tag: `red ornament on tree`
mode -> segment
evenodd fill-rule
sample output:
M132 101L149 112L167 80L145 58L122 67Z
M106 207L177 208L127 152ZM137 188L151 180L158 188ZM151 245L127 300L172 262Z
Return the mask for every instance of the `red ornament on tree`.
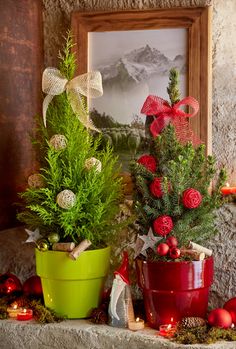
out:
M14 292L17 292L22 290L22 286L20 280L14 275L10 273L7 273L0 275L0 295L5 295L10 294Z
M212 310L208 316L208 321L211 326L222 328L226 328L224 329L231 327L232 323L232 318L229 312L226 310L222 308L219 308Z
M153 225L154 230L158 235L165 236L173 229L173 222L171 217L166 215L161 215L163 216L160 216L156 219L154 220Z
M142 164L145 168L154 173L155 173L157 165L156 159L153 156L149 155L144 155L140 157L137 162L140 164Z
M158 178L154 178L154 179L150 185L150 191L154 197L162 198L161 197L163 196L163 192L161 186L162 178L160 177Z
M236 324L236 297L233 298L229 300L224 304L223 308L229 312L232 318L232 322L233 322L235 326Z
M178 246L178 242L177 238L173 236L169 236L166 240L166 244L171 248L176 247Z
M26 296L29 296L42 297L43 295L41 280L39 276L34 275L26 280L23 285L23 291Z
M169 246L165 243L160 243L157 248L157 252L160 256L164 256L168 254L167 253L169 252Z
M179 248L174 247L170 249L170 253L169 253L171 258L174 259L175 259L179 258L181 253Z
M183 204L186 208L193 209L191 208L196 208L201 204L202 200L202 196L198 190L191 188L189 188L183 192L183 196L182 198Z

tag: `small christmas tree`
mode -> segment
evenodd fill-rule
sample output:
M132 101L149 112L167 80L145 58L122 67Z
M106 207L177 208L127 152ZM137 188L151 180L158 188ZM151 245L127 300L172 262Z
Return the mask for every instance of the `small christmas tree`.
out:
M70 94L66 91L54 97L47 110L47 128L41 123L35 141L41 160L41 167L40 172L30 176L28 180L29 188L20 195L24 201L24 210L18 214L18 219L23 222L31 229L39 229L40 235L52 242L58 241L62 242L71 241L78 243L85 239L91 240L93 248L100 248L109 242L114 232L114 218L119 209L119 202L121 195L121 183L118 177L119 167L111 149L109 145L102 149L100 145L101 138L92 135L80 120L91 127L84 96L80 94L77 106L78 113L74 112L72 102L76 102ZM76 66L75 57L71 50L73 45L71 35L69 35L63 52L60 56L60 74L69 81L73 78Z
M139 225L139 240L143 240L148 250L140 248L141 253L147 257L164 260L171 260L179 258L191 259L194 253L185 254L180 252L186 249L190 241L201 244L217 231L214 223L216 210L223 202L220 190L226 179L225 171L221 170L215 183L214 188L210 194L209 188L213 179L216 175L215 160L212 156L205 156L205 147L202 143L195 148L191 142L180 143L177 139L174 125L168 124L156 138L150 139L150 154L141 156L138 160L131 163L131 172L134 178L136 188L134 196L135 208ZM178 72L173 68L170 72L168 91L172 108L179 100L180 95L178 87Z

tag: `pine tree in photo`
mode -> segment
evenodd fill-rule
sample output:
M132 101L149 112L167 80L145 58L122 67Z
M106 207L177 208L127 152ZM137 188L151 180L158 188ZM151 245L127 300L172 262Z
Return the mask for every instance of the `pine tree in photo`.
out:
M103 150L100 145L101 137L94 137L88 129L79 120L88 120L88 112L84 96L80 96L79 111L76 115L71 106L70 94L63 92L62 94L55 96L48 106L46 127L40 121L35 142L41 161L40 172L29 177L29 188L20 195L24 203L24 208L18 215L18 219L23 222L32 230L39 229L40 234L45 238L52 238L52 234L56 234L61 242L71 241L78 243L85 239L91 240L93 248L98 248L108 243L112 238L115 229L114 218L119 210L119 203L121 196L121 183L118 177L119 171L117 160L108 144ZM71 36L69 35L63 52L60 56L59 71L69 82L74 76L76 66L75 57L71 50L73 45Z
M147 257L164 260L183 259L192 258L190 254L181 257L180 253L191 241L200 244L204 244L210 236L216 232L215 221L216 210L224 202L220 190L226 179L225 171L221 169L217 177L216 163L214 157L205 155L205 147L202 143L195 148L191 142L180 143L176 136L175 127L170 123L154 138L150 138L150 153L142 156L136 161L131 161L131 171L135 184L135 191L134 195L135 209L139 226L139 238L145 241L151 229L157 243L143 252ZM172 107L179 101L180 97L178 85L178 72L173 68L170 72L168 91ZM208 189L214 180L214 187L212 191Z

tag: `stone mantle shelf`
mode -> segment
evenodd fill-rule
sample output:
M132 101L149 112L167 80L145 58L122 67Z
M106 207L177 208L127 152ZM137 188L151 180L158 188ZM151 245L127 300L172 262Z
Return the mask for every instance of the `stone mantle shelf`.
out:
M69 320L56 324L41 325L31 321L22 322L15 320L0 320L0 348L5 349L93 349L173 349L236 349L236 342L219 342L215 344L207 345L196 344L194 345L181 345L173 343L166 339L156 336L157 331L150 328L146 328L142 331L132 332L126 329L120 329L111 327L104 325L95 325L86 320Z

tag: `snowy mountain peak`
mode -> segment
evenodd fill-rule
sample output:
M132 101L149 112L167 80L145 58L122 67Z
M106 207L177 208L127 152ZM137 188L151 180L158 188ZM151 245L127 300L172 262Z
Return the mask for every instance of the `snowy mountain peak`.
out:
M151 48L148 44L143 47L133 50L127 53L121 58L110 64L102 67L100 69L103 79L104 87L108 87L112 84L114 87L114 84L123 88L130 83L134 83L136 84L147 79L156 74L161 75L166 75L172 67L176 67L182 74L185 70L185 57L181 55L177 55L173 61L167 57L156 48Z

